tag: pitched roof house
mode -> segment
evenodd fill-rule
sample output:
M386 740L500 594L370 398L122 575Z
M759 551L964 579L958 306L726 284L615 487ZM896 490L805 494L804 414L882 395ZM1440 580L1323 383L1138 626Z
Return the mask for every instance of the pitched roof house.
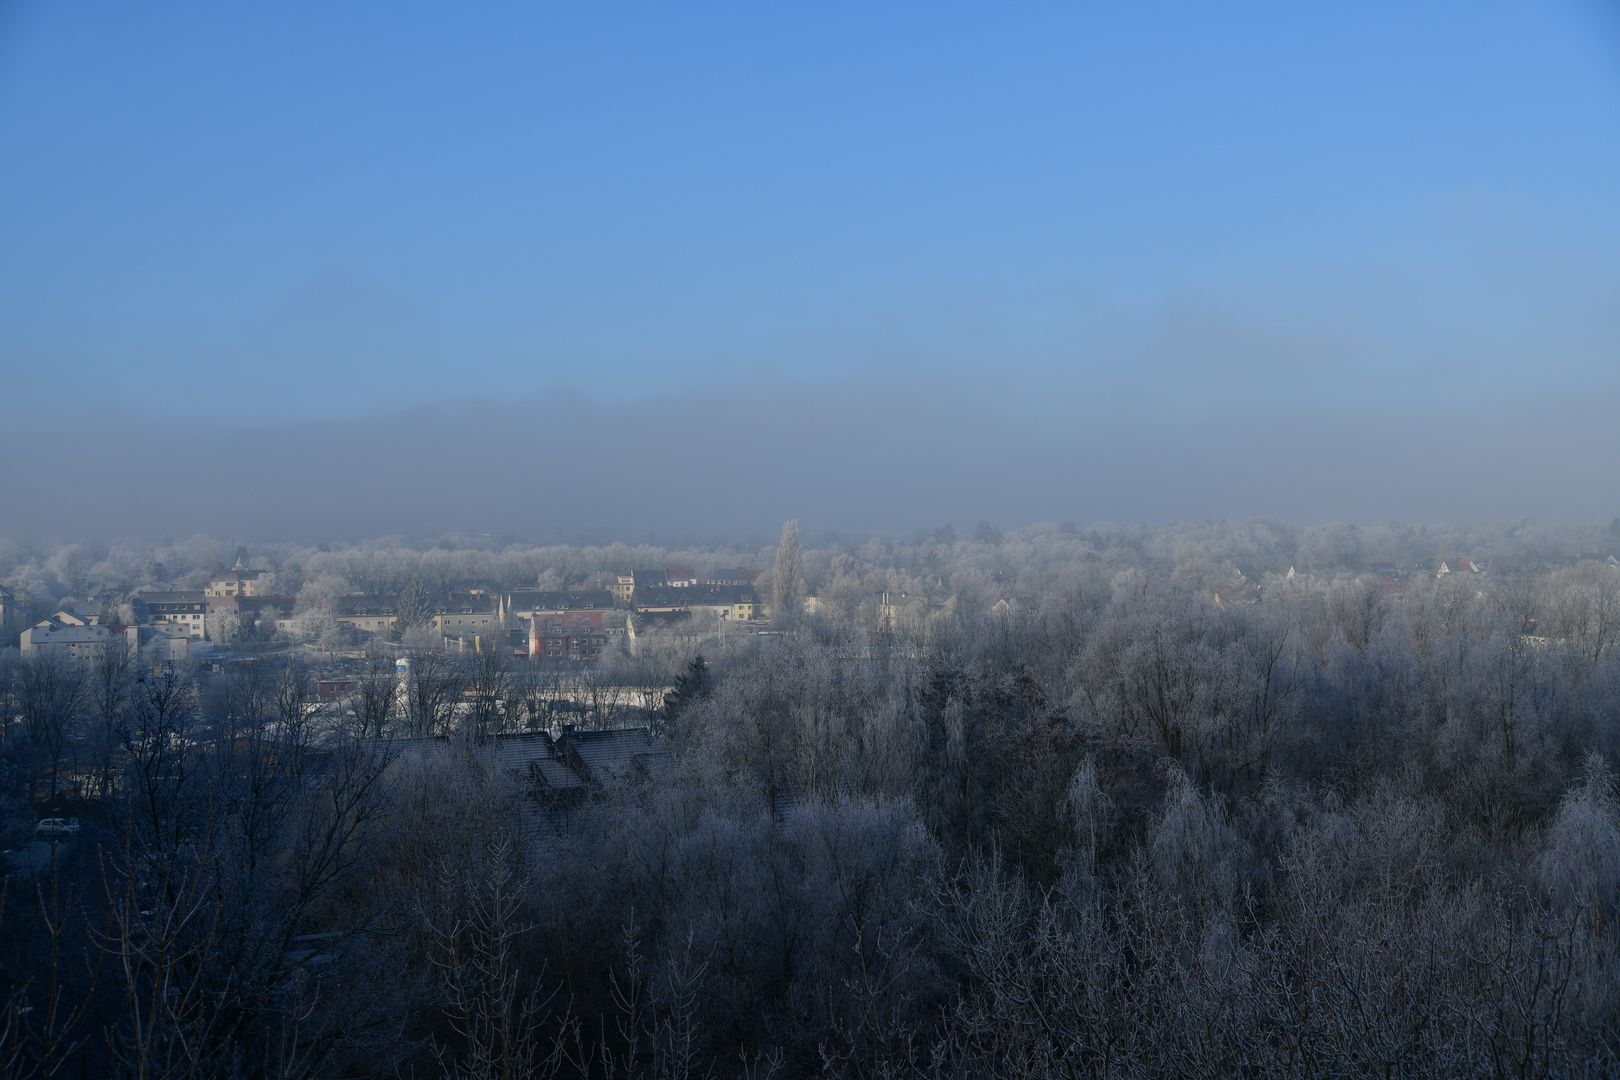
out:
M644 728L580 731L565 727L561 737L557 740L562 760L570 766L576 774L596 785L629 780L645 775L658 764L668 760L668 752L654 740L649 730Z

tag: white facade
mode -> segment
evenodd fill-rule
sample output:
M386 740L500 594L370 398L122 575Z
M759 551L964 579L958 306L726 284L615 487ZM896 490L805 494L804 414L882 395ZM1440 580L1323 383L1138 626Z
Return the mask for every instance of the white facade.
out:
M121 639L128 646L139 651L142 660L157 663L181 661L189 657L190 636L182 630L170 631L152 627L131 626L119 631L96 625L76 625L47 619L27 629L21 634L20 649L26 655L53 652L84 663L93 663L102 648Z
M76 625L47 619L23 631L20 640L20 650L25 655L47 652L64 654L82 662L90 662L101 648L114 640L114 634L109 628L89 625Z

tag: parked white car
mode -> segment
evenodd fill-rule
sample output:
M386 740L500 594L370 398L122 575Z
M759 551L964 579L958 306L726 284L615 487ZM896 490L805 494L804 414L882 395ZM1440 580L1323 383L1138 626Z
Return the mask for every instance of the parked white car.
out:
M36 836L48 838L55 837L70 837L76 834L80 829L79 819L75 817L68 818L54 817L40 820L36 828Z

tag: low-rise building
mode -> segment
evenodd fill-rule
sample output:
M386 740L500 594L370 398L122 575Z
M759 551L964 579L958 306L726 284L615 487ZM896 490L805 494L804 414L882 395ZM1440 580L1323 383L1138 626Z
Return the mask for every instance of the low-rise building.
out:
M635 590L644 590L654 588L662 588L670 586L670 578L668 570L640 570L632 572L633 585Z
M454 754L470 753L510 792L528 797L519 804L521 814L530 808L523 805L531 798L539 810L562 813L604 786L654 779L671 757L667 749L645 728L580 731L565 725L556 739L547 731L497 733L474 745L443 737L395 740L390 747L402 760L434 767Z
M724 586L753 587L762 573L760 569L748 568L728 568L718 570L709 576L704 583L710 586Z
M122 628L127 645L136 651L142 661L150 664L177 663L186 660L190 654L191 636L187 633L167 631L156 627L135 625Z
M205 636L207 597L202 590L143 592L136 596L136 612L138 620L156 627L174 630L184 629L190 637L200 639Z
M509 794L520 796L516 803L519 813L563 813L589 795L592 789L591 782L566 760L562 747L545 731L496 733L482 742L470 746L458 739L438 737L393 740L389 747L403 762L437 768L453 755L469 752Z
M648 632L670 630L686 630L691 624L692 616L690 610L641 613L631 613L626 618L624 632L626 644L632 655L640 655L641 645L640 637Z
M638 587L632 597L632 607L638 614L655 614L689 610L693 594L689 592L674 590L665 585L650 587Z
M502 594L499 599L498 610L501 624L509 630L527 631L536 619L579 611L605 611L615 607L618 595L612 589L591 590L542 591L536 590L515 591Z
M50 652L61 654L86 663L92 661L99 651L115 639L113 628L47 619L21 632L19 647L24 656Z
M734 591L724 600L730 609L729 618L738 621L750 621L763 617L763 606L756 597L752 586L748 585L729 586Z
M481 636L487 637L498 628L504 633L504 626L498 626L496 597L482 589L463 592L451 592L437 595L432 624L442 635L449 638Z
M1215 602L1222 607L1245 606L1254 606L1262 603L1262 590L1259 584L1246 580L1240 580L1213 591L1212 595Z
M357 688L358 680L355 676L346 674L323 674L317 678L317 696L320 701L327 703L340 701L354 694Z
M617 603L622 606L629 606L635 586L635 579L633 574L627 573L616 574L615 582L609 587Z
M190 634L177 630L172 632L158 627L133 625L125 627L95 625L49 619L30 627L20 635L20 649L26 655L55 653L83 663L93 663L103 649L120 641L138 652L142 660L157 663L181 661L189 657Z
M117 608L114 596L82 598L68 597L60 601L56 611L49 617L66 621L74 621L82 625L95 625L103 621L101 615L104 610ZM107 622L118 622L118 618L111 618Z
M935 602L922 595L896 591L883 591L875 597L875 619L878 628L893 631L905 626L916 625L936 614L946 613L954 614L958 607L957 600L954 595L941 602Z
M224 640L236 636L267 636L276 632L290 631L297 597L268 595L252 596L235 595L231 596L211 596L204 599L205 623L217 639Z
M335 622L340 625L352 627L363 632L386 637L390 634L397 619L397 598L391 595L351 595L334 597L331 601L331 611Z
M651 775L652 771L669 759L669 753L647 728L638 728L580 731L566 725L556 743L559 758L574 772L593 785L630 781Z
M500 597L484 589L434 594L429 622L432 627L446 638L490 638L504 633L505 625ZM399 618L397 597L393 595L349 595L330 598L330 609L335 623L370 634L389 636L395 628Z
M997 618L1009 618L1024 615L1037 609L1038 604L1035 597L1003 594L990 607L990 614ZM1221 598L1218 594L1216 598L1219 603Z
M215 572L206 583L204 591L205 595L210 597L263 595L259 590L260 572L245 570L239 557L232 570Z
M751 586L669 586L661 588L638 589L632 599L632 605L639 614L662 614L684 611L699 619L722 619L734 621L750 621L763 616L762 603Z
M608 641L603 611L581 611L541 614L531 621L528 634L530 658L534 660L568 660L591 661L599 658Z

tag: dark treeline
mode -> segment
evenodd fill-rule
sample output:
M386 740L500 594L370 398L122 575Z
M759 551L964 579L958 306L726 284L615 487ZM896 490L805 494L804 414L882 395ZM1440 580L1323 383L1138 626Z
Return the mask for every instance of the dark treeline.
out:
M77 667L14 654L5 660L4 811L12 867L0 929L2 1075L233 1076L1610 1076L1620 1069L1620 790L1620 568L1606 561L1619 529L1558 532L1316 532L1256 524L1110 533L1064 528L805 547L799 569L813 612L778 612L772 632L715 643L645 634L640 654L605 657L593 674L514 665L507 657L419 654L404 678L373 653L343 705L317 705L307 661L297 652L213 668L151 665L112 651ZM652 726L659 754L563 800L504 770L499 749L514 732L561 732L563 723ZM54 802L81 818L79 832L47 844L28 834ZM561 578L608 568L593 548L523 572ZM872 593L914 585L927 602L900 615ZM1427 575L1419 561L1471 558L1491 571Z

